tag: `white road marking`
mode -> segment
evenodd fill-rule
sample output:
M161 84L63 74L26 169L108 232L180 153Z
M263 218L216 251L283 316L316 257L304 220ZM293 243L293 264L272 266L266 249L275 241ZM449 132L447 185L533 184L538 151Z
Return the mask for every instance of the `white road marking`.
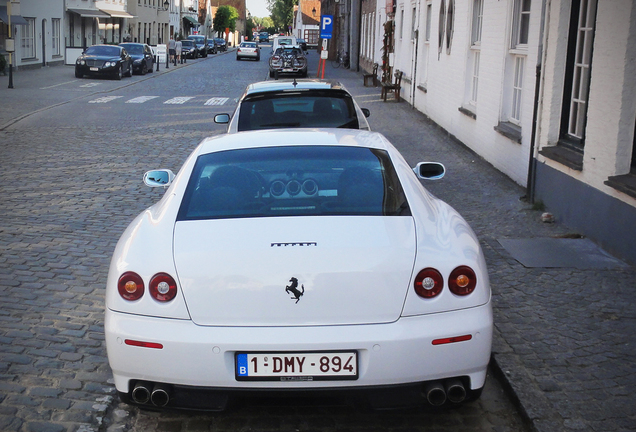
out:
M129 100L124 103L127 103L140 104L145 102L159 97L160 96L141 96Z
M195 98L193 97L177 97L170 99L163 103L166 104L183 104L191 99Z
M79 87L85 88L88 88L98 86L101 84L99 83L86 83L88 84L84 84Z
M204 105L206 106L215 105L224 105L229 99L230 98L222 97L214 97L207 100Z
M107 97L103 97L93 100L89 101L89 103L107 103L113 100L123 97L124 96L105 96Z

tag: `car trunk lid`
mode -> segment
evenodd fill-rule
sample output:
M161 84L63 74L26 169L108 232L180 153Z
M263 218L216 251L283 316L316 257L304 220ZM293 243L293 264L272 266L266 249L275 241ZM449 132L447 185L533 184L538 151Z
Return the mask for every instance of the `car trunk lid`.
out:
M175 229L174 253L179 280L192 320L200 326L284 326L362 324L392 322L399 318L409 285L415 256L415 229L412 217L348 216L311 216L213 220L177 222Z

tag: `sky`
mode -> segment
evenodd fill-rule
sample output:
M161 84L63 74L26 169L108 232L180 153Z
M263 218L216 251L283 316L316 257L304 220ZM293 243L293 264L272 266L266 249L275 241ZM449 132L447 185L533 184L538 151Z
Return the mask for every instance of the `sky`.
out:
M271 15L267 7L267 0L246 0L246 7L250 12L252 16L261 18Z

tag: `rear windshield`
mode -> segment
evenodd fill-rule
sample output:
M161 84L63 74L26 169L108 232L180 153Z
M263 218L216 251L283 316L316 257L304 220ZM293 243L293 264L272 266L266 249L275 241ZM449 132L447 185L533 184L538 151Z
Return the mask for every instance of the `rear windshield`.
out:
M359 215L382 216L410 215L409 209L397 176L386 152L374 149L326 146L296 146L233 150L202 155L198 158L181 205L177 220L318 215Z
M295 91L289 92L270 93L246 98L241 102L238 124L238 131L299 127L324 127L359 129L359 123L352 97L346 91Z

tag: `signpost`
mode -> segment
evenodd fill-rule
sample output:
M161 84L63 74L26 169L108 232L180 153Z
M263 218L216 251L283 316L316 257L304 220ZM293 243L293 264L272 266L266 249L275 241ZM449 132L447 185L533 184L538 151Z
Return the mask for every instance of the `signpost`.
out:
M326 61L328 57L328 39L332 39L333 27L333 15L322 15L320 22L320 38L323 38L322 45L322 50L321 50L317 77L324 79L324 73Z

